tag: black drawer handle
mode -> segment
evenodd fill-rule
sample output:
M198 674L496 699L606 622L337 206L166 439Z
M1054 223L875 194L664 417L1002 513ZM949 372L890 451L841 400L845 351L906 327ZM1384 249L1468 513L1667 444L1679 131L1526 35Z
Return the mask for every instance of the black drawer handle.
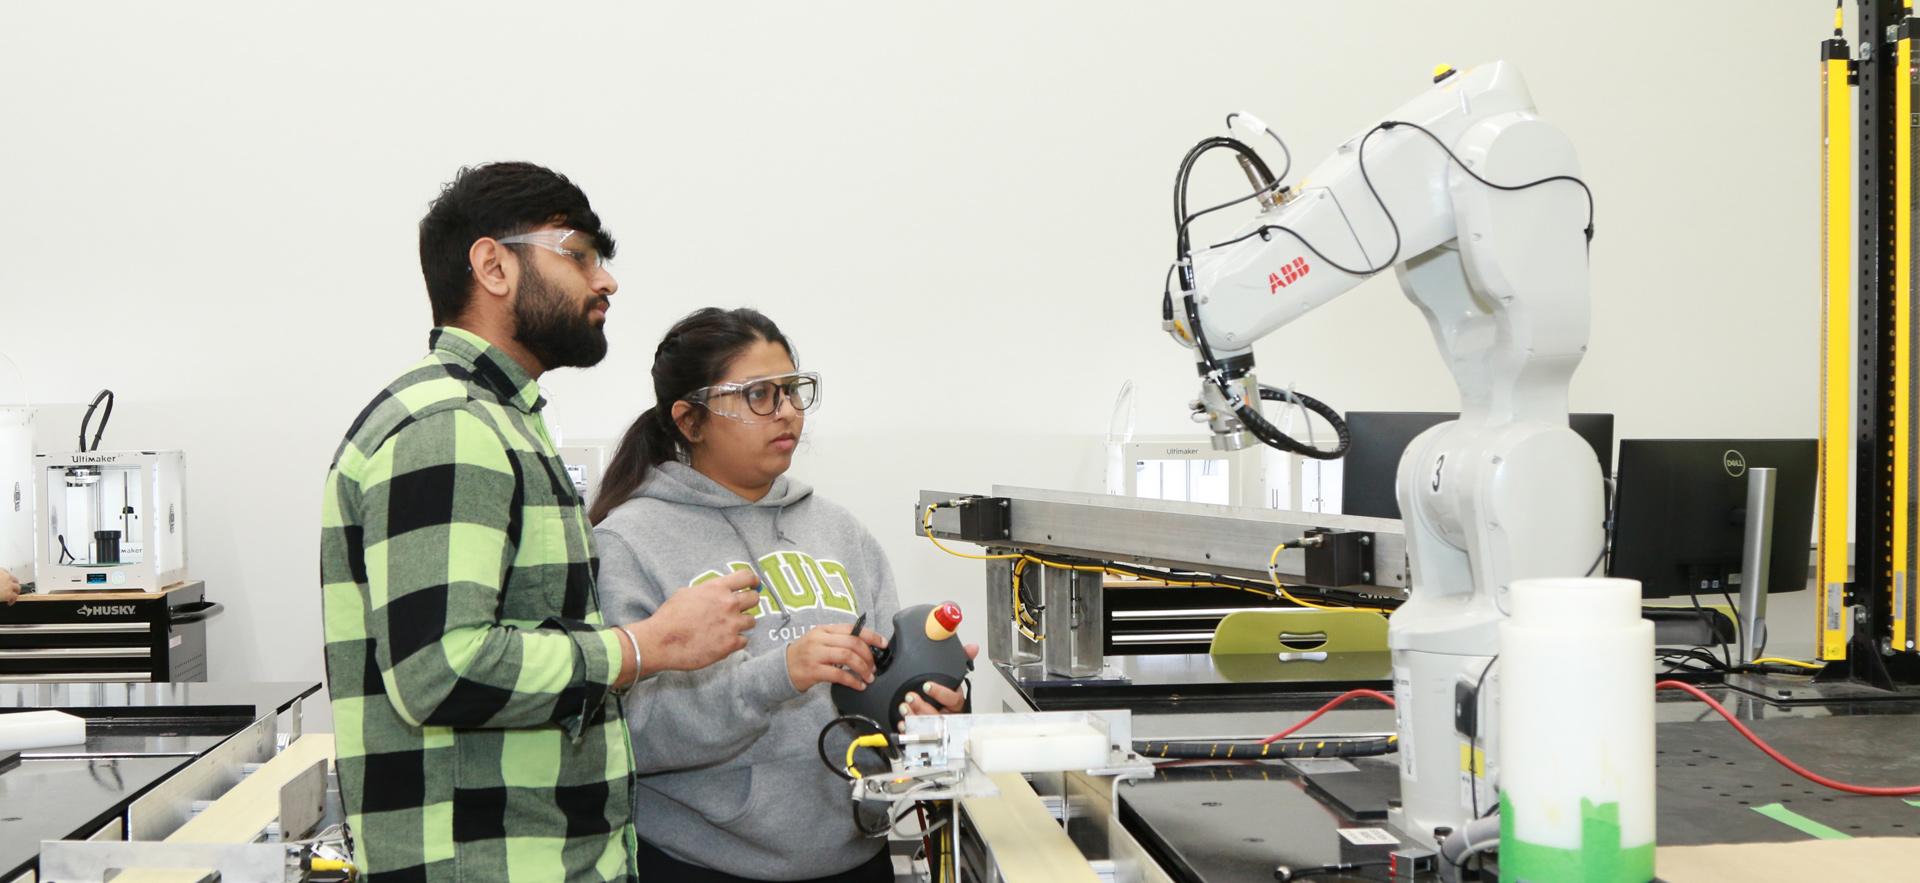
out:
M223 605L217 602L199 601L181 605L172 609L170 615L170 625L176 626L205 621L218 615L224 610Z

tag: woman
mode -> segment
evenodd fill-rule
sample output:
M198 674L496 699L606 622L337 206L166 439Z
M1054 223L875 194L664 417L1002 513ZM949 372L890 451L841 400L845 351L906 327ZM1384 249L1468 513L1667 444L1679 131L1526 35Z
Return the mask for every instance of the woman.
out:
M884 841L862 837L855 825L848 787L816 755L818 732L835 717L826 684L862 689L874 672L870 647L882 647L898 604L892 574L878 543L845 509L813 495L807 486L786 476L809 410L819 404L819 377L797 371L791 345L773 322L754 310L707 308L678 321L657 347L651 375L657 404L639 416L623 437L590 512L601 562L599 586L608 621L628 621L649 615L665 600L665 590L751 567L759 573L763 598L746 650L702 671L663 673L635 686L626 704L639 774L635 811L642 879L685 881L893 881ZM964 702L960 693L932 685L908 701L912 713L958 711ZM856 637L852 628L863 614L866 625Z

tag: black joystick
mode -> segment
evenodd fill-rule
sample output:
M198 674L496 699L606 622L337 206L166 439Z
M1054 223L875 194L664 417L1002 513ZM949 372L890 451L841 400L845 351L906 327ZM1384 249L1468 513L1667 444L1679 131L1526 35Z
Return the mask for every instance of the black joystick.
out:
M899 710L908 693L924 693L924 684L930 682L949 689L959 690L972 664L955 632L962 617L958 605L949 602L938 605L919 605L901 610L894 617L893 635L887 649L874 651L875 679L862 690L853 690L837 684L831 687L832 700L840 715L862 715L895 730L903 720Z

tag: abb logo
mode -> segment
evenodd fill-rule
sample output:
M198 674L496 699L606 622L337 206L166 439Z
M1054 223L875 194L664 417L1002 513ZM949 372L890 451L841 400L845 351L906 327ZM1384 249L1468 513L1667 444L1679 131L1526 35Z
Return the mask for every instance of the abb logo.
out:
M1303 256L1295 259L1290 263L1284 266L1278 272L1269 274L1270 295L1288 286L1310 272L1310 267Z

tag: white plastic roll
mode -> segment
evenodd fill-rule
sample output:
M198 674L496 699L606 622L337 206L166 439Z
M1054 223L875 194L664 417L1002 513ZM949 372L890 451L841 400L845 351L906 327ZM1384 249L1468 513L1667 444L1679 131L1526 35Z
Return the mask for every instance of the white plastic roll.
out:
M1647 881L1653 877L1655 839L1653 626L1640 616L1640 584L1629 579L1523 579L1511 585L1511 617L1500 624L1499 711L1501 826L1499 857L1501 880Z
M59 711L43 710L39 711L0 713L0 751L17 751L58 746L77 745L85 742L85 722L82 718Z
M1104 766L1108 760L1108 744L1105 734L1085 723L1036 723L978 727L969 735L968 750L972 763L984 772L1045 772L1089 769Z

